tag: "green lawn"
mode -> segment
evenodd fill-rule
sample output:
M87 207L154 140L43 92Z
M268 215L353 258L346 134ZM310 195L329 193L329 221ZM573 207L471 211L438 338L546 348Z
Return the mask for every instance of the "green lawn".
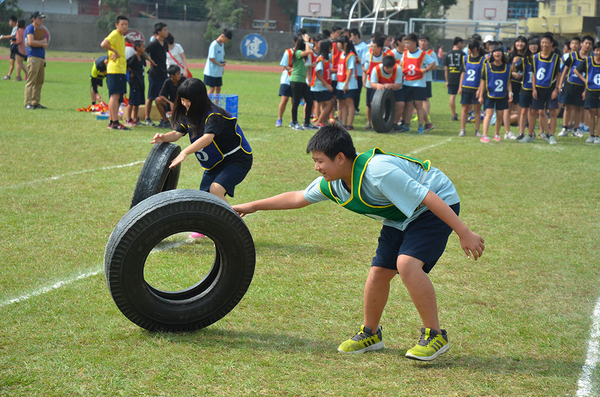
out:
M0 241L0 395L154 395L384 396L562 396L575 394L586 355L594 307L600 294L598 234L600 147L583 144L584 139L566 138L553 147L542 141L526 145L506 141L484 145L471 135L475 127L468 125L469 137L457 138L459 124L451 120L444 85L435 83L432 116L436 129L428 134L379 134L358 128L352 134L359 152L375 147L430 160L453 180L462 199L461 216L468 226L486 239L486 251L480 262L467 261L454 234L431 276L437 291L442 325L448 330L452 349L433 363L423 364L405 359L403 354L417 341L420 322L401 280L395 280L382 322L386 350L354 356L338 354L337 345L357 331L362 321L362 293L381 224L325 203L290 212L261 212L245 218L256 242L257 262L253 282L241 303L226 317L202 331L184 334L149 333L128 321L112 302L102 271L104 249L111 231L128 209L136 181L156 129L141 126L132 131L110 131L92 115L74 111L89 104L89 68L87 63L49 62L41 102L49 109L30 111L23 109L23 83L1 80L0 119ZM226 73L224 92L239 94L239 120L255 152L253 168L230 202L234 204L305 187L318 176L304 148L312 133L274 127L277 111L279 74L231 72ZM179 188L197 189L202 171L194 159L183 162ZM163 255L188 265L203 253L191 248L185 256L178 252ZM592 368L593 395L598 395L599 369ZM364 106L354 125L365 125ZM0 61L2 74L8 69L8 61ZM290 122L288 108L283 124Z

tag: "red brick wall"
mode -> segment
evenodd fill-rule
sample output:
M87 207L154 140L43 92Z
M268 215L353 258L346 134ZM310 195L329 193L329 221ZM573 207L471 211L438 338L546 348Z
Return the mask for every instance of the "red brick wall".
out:
M253 20L265 20L266 0L243 0L244 5L251 9L252 13L241 20L240 29L244 29L249 30L253 29ZM291 28L290 18L289 14L284 13L283 8L278 4L277 0L270 0L270 11L269 20L276 21L276 31L280 31L289 32Z

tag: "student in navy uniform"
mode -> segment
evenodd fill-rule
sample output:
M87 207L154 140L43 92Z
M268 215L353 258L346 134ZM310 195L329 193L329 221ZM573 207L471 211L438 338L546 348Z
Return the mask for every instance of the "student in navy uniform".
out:
M157 39L148 44L146 50L152 60L153 66L148 72L149 89L145 105L145 124L149 126L155 126L150 117L152 107L152 103L159 95L164 82L167 78L167 60L168 44L166 40L169 33L167 25L159 21L155 26L154 33Z
M483 64L486 60L481 52L480 42L477 40L472 40L468 46L469 54L463 58L461 69L461 75L460 79L461 83L458 92L461 97L462 112L461 113L461 129L458 136L462 137L466 135L466 124L468 115L471 105L473 106L475 113L474 121L476 126L475 137L481 137L480 128L481 121L480 117L481 107L480 103L478 99L479 95L480 82L483 69Z
M584 107L589 110L590 120L590 136L585 142L587 143L600 144L600 41L594 45L593 56L587 57L583 63L579 64L574 71L581 80L585 81L585 98Z
M200 190L209 192L226 201L225 195L233 197L235 188L238 184L242 182L251 168L253 159L252 150L241 129L235 117L225 110L217 106L210 101L205 84L197 78L191 78L183 82L178 89L171 120L174 130L166 134L156 134L151 143L175 142L188 133L191 143L171 162L170 169L183 161L193 153L205 171L200 186Z
M509 107L508 111L504 113L504 118L503 122L510 127L512 124L512 115L515 114L517 125L519 123L521 111L519 106L520 100L520 95L523 77L523 59L528 47L528 39L524 36L518 36L514 43L512 52L509 53L508 57L508 61L511 68L511 75L510 82L513 94L513 100L509 103ZM509 129L507 139L518 139Z
M491 50L489 61L484 63L484 72L481 79L480 86L480 104L484 104L486 113L484 121L483 134L480 141L484 143L489 143L488 131L493 114L495 109L497 116L495 126L495 130L494 141L500 141L501 139L499 134L504 113L509 107L508 103L512 100L513 95L510 83L511 66L508 62L502 46L497 46ZM505 140L509 131L509 126L505 125Z
M541 51L534 55L532 79L533 87L533 95L532 108L539 111L540 116L548 110L550 114L550 130L546 137L551 145L558 144L554 135L556 128L558 103L557 98L558 94L557 83L557 78L559 66L559 56L555 51L554 44L555 40L551 33L545 33L541 39ZM540 128L543 134L548 125L540 119Z
M533 142L535 134L534 130L536 119L536 112L531 107L532 102L533 82L532 78L533 72L533 56L539 52L539 38L530 38L527 49L522 62L523 77L521 89L519 97L519 105L521 109L520 121L519 124L520 132L517 139L521 143L526 143ZM525 136L525 128L528 123L528 134ZM544 113L544 119L547 124L547 121Z
M449 103L452 114L452 121L458 121L458 116L456 113L456 96L458 92L460 84L461 68L463 62L464 52L463 54L464 40L460 37L455 37L452 50L446 54L443 64L445 65L445 69L446 85L447 91L450 96Z
M178 88L186 78L182 76L180 67L176 65L171 65L167 70L169 78L165 80L158 97L156 99L156 105L161 115L161 121L158 126L160 128L169 128L169 122L167 116L167 112L171 111L174 107L174 101L176 100Z
M145 103L145 92L144 71L146 63L145 54L145 44L140 40L136 40L133 44L135 51L134 55L127 60L127 66L130 74L129 81L130 90L129 93L129 101L127 109L127 126L129 127L141 125L138 115L139 106Z

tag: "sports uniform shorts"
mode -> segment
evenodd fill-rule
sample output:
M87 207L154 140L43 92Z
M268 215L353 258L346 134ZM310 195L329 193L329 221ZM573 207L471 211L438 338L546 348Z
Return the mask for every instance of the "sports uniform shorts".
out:
M586 95L584 105L585 109L599 109L600 107L600 91L592 91L586 90Z
M127 83L125 74L108 74L106 78L109 95L110 96L114 94L127 94Z
M433 82L429 81L427 82L426 83L426 88L427 98L431 98L433 96L432 93L432 83Z
M521 90L519 97L519 106L522 108L530 108L532 103L532 99L533 99L531 90Z
M520 101L520 95L522 86L521 82L516 82L512 81L511 84L512 85L513 99L512 103L516 104L514 105L519 105Z
M281 96L292 97L292 94L291 85L287 84L280 84L279 93L280 98Z
M448 84L447 91L449 95L456 95L458 94L459 86L458 84Z
M374 95L374 90L371 88L366 88L366 103L367 107L371 107L372 100Z
M585 105L584 104L583 93L585 89L585 86L581 86L572 84L566 81L563 92L565 93L565 100L564 104L569 105L581 107Z
M160 94L163 85L166 78L161 80L162 79L157 79L150 76L148 76L149 85L147 98L150 100L155 100Z
M397 270L397 259L399 255L406 255L415 258L424 262L423 271L428 274L444 252L449 236L452 232L451 228L428 209L410 223L404 231L388 226L382 226L375 256L372 261L372 266L386 268L386 269ZM449 207L458 215L460 211L460 202Z
M507 97L495 99L496 98L491 98L486 95L484 101L485 110L486 109L494 109L500 111L508 109L509 105L508 99Z
M98 94L98 87L101 86L99 87L103 86L103 79L91 77L91 86L94 92L94 93Z
M234 163L232 164L228 164L221 166L217 166L216 169L209 170L205 170L199 189L200 191L210 192L210 187L212 183L216 183L224 187L227 195L234 198L234 193L235 187L243 181L250 170L250 168L241 167L240 165Z
M129 105L133 106L137 106L141 105L145 103L144 92L144 86L140 87L131 87L130 85L130 90Z
M403 86L405 102L416 101L425 101L427 98L427 91L426 87L422 87L408 86Z
M461 105L463 105L478 104L479 102L476 95L477 91L476 89L472 89L463 87L460 101Z
M325 90L321 91L311 91L311 92L313 96L313 100L317 101L319 103L325 102L329 101L333 99L333 93L328 90Z
M547 109L549 110L558 108L558 102L557 98L551 100L552 91L550 90L542 91L538 89L538 99L532 98L532 109L536 110L540 110Z
M337 99L341 99L354 98L358 95L358 89L351 89L347 90L344 94L344 91L339 89L336 91L336 95Z
M214 77L206 75L204 75L204 82L206 86L211 87L220 87L223 85L222 81L222 77Z

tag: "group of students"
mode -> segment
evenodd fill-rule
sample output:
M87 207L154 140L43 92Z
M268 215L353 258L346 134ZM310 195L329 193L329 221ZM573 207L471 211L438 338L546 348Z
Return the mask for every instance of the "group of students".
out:
M435 128L429 119L429 99L432 95L432 72L440 65L437 56L429 46L429 37L425 35L418 36L414 33L394 37L392 46L392 38L378 32L373 35L369 44L362 42L359 29L343 29L335 25L331 31L326 30L311 37L304 31L299 31L294 38L294 47L284 51L280 64L284 69L281 76L279 94L281 98L276 126L280 128L288 101L292 98L291 120L290 127L296 130L323 127L328 120L335 120L334 113L337 104L337 120L348 130L353 130L354 115L358 113L362 88L366 88L367 124L364 129L371 129L371 103L376 90L393 89L396 100L396 118L393 129L399 131L409 131L413 110L417 111L419 127L417 132L422 133ZM299 124L297 112L302 100L305 104L304 124Z
M505 132L504 138L526 143L534 142L536 122L539 118L540 137L552 145L558 144L555 136L559 111L563 110L563 125L558 137L566 137L570 134L581 139L585 131L591 133L585 143L600 143L600 125L598 121L600 105L600 43L596 43L592 36L576 37L566 43L562 54L553 34L548 32L540 36L518 36L511 49L507 51L501 42L495 42L492 36L488 36L482 41L480 35L474 35L466 47L461 37L455 38L453 49L445 56L447 84L453 120L457 119L455 108L455 98L457 94L461 96L460 102L462 106L460 136L466 136L466 125L470 112L474 110L475 135L484 143L490 142L489 129L495 113L496 119L493 139L501 142L500 132L503 124ZM481 120L479 116L482 105L484 109L483 130L480 132ZM516 136L510 130L511 125L517 125L520 133ZM586 115L583 109L589 109Z

